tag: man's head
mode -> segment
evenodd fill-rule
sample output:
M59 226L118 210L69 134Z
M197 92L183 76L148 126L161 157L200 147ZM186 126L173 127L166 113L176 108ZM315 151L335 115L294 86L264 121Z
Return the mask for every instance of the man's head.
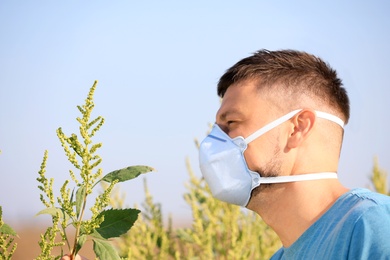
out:
M245 160L249 169L258 173L263 177L269 177L324 172L336 172L340 153L343 133L343 128L331 121L320 117L315 111L324 112L338 117L346 123L349 118L349 101L345 90L335 71L320 59L307 53L288 50L274 52L262 50L251 56L240 61L228 70L221 78L218 85L218 95L223 98L221 106L216 117L216 123L231 139L240 136L246 138L269 123L294 110L303 109L290 119L249 143L244 153ZM258 193L260 189L254 189L253 197Z
M246 80L249 80L255 83L258 89L277 98L278 97L285 102L282 107L288 110L300 106L304 101L309 102L309 100L315 103L317 107L325 107L341 118L347 124L350 115L349 100L341 81L337 76L336 72L327 64L319 58L304 52L300 52L292 50L271 51L265 50L260 50L253 55L243 59L227 70L218 83L218 95L223 98L227 90L230 86Z

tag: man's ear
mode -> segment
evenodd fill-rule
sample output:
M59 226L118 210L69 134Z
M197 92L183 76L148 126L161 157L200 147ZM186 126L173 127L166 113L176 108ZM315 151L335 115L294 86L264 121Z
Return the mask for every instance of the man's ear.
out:
M306 109L304 109L292 118L292 129L289 136L287 144L287 148L291 149L296 148L311 134L316 118L316 114L314 110Z

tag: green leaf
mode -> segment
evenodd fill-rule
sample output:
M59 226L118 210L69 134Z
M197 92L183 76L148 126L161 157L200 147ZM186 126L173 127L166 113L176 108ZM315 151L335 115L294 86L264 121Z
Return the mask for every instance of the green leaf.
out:
M73 188L70 199L70 202L73 202L74 192L74 188Z
M79 236L79 237L77 241L76 253L76 255L85 243L87 239L87 235L83 235Z
M102 211L98 216L99 217L103 216L104 220L96 230L102 237L107 239L114 237L118 237L123 234L124 234L132 227L134 223L137 219L140 212L141 211L137 209L133 209L129 208L130 209L114 209Z
M104 176L102 180L110 183L116 180L118 180L118 182L123 182L137 177L141 174L153 171L155 171L155 169L151 167L147 166L141 166L132 166L111 172Z
M93 230L91 234L88 235L92 237L92 239L106 240L104 239L106 238L104 238L95 230Z
M117 252L111 244L110 242L102 240L97 239L93 239L93 249L98 259L111 260L120 260L120 258Z
M52 208L47 208L43 210L42 210L36 214L36 216L44 214L48 214L54 217L55 216L58 214L59 214L60 219L65 220L67 223L69 219L70 218L68 214L64 212L65 211L61 208L51 207Z
M0 233L8 235L17 236L17 234L9 225L4 223L0 228Z
M177 236L181 239L189 243L193 243L195 242L193 236L190 234L189 234L188 230L184 229L185 230L179 229L177 231Z
M85 187L84 185L82 186L77 190L76 195L76 216L79 217L79 216L83 201L84 201L85 191Z

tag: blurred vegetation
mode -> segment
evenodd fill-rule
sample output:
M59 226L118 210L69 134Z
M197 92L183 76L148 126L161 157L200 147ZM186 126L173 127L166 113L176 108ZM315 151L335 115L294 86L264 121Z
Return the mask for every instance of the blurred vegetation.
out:
M2 208L0 205L0 260L6 260L11 259L17 247L17 243L14 243L15 237L17 237L16 233L10 226L3 222L2 215Z
M376 158L374 158L374 163L372 171L371 181L374 187L374 189L376 192L384 194L390 196L390 191L388 187L387 174L384 170L379 167L378 159Z
M17 247L17 243L15 242L14 244L15 237L17 237L17 235L15 231L7 224L3 222L2 215L2 206L0 206L0 260L6 260L11 259ZM0 149L0 155L2 151Z

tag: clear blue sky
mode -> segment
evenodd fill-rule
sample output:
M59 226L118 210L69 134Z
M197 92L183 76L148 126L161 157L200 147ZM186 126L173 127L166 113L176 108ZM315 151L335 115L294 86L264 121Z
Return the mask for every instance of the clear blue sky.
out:
M99 81L95 97L95 115L105 116L106 123L94 140L104 143L100 153L104 160L102 166L105 172L131 165L144 164L154 167L159 171L145 175L151 192L157 202L162 204L164 214L172 213L174 222L184 218L188 219L191 213L182 196L185 191L184 183L189 181L184 158L189 157L196 173L200 175L193 138L203 139L219 105L219 100L216 94L216 83L223 72L237 61L262 48L273 50L288 48L306 51L322 57L338 71L350 95L352 116L346 131L339 171L341 181L348 187L367 187L375 155L384 171L390 172L389 148L390 110L390 21L389 17L390 5L389 1L348 1L191 1L76 1L1 1L0 8L0 154L0 203L3 207L5 220L14 224L37 220L33 217L42 207L36 181L44 150L49 150L47 175L55 179L56 191L68 176L69 165L54 131L61 126L67 134L79 131L75 118L80 115L76 107L82 104L94 79ZM127 193L127 205L143 202L144 197L142 177L120 187Z

